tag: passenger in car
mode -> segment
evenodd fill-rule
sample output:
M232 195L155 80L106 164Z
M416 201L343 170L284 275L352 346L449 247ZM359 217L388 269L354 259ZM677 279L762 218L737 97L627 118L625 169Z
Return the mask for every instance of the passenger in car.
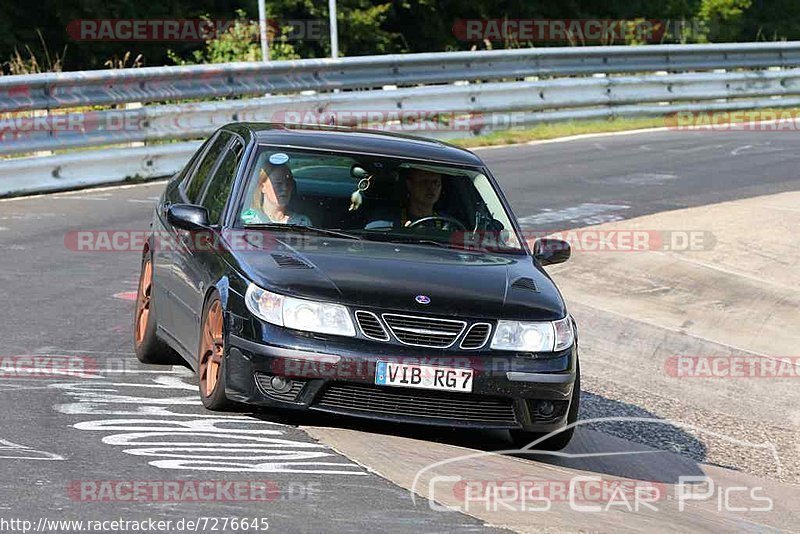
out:
M289 207L296 190L296 183L290 168L284 164L279 165L267 164L259 173L257 186L253 190L252 204L250 208L242 212L241 218L244 223L278 223L311 226L311 220L305 215L291 212Z

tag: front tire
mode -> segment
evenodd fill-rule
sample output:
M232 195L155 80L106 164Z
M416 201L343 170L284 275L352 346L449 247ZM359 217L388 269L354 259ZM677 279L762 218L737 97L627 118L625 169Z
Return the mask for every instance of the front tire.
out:
M575 426L572 426L567 429L562 431L543 441L538 443L532 447L534 453L536 450L550 451L558 451L567 447L573 437L575 430ZM569 411L567 415L567 426L575 423L578 419L580 400L580 366L576 363L576 380L574 384ZM522 449L534 441L543 437L549 433L528 432L517 430L510 430L512 440L517 448Z
M224 317L221 301L218 294L214 293L208 300L204 308L200 338L198 361L200 394L202 403L207 409L215 411L225 411L231 409L233 405L231 401L227 399L225 392L226 387Z

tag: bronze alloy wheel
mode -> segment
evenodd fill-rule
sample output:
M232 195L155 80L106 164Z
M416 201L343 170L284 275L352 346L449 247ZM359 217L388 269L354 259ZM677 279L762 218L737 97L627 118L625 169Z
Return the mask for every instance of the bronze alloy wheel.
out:
M217 298L209 307L203 327L200 358L200 374L201 392L206 397L212 397L219 382L224 352L223 329L223 317L221 303Z
M152 262L148 259L144 262L138 290L135 332L135 341L137 346L141 345L145 337L150 316L151 306L152 284Z

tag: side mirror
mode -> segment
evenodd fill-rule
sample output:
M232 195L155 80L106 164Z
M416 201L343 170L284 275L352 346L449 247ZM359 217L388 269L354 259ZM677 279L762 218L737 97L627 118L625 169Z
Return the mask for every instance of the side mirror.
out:
M554 238L540 238L535 241L533 249L533 257L543 266L563 263L569 259L571 255L571 247L569 243L563 240Z
M191 231L206 229L210 225L208 212L204 207L186 204L175 204L170 207L167 212L167 220L173 227L184 230Z

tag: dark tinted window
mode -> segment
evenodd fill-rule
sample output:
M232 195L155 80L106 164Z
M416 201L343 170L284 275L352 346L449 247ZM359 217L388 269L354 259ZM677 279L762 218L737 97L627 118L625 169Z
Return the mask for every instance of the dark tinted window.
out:
M187 198L190 203L195 203L199 200L205 185L218 159L222 153L231 137L231 134L223 131L217 136L199 164L185 190Z
M240 141L234 140L230 147L226 150L218 167L210 181L203 200L202 205L209 211L209 220L213 223L218 223L230 193L243 146Z
M179 172L177 176L178 180L182 182L191 174L201 156L210 142L210 138L203 143L200 147L191 157L189 161Z

